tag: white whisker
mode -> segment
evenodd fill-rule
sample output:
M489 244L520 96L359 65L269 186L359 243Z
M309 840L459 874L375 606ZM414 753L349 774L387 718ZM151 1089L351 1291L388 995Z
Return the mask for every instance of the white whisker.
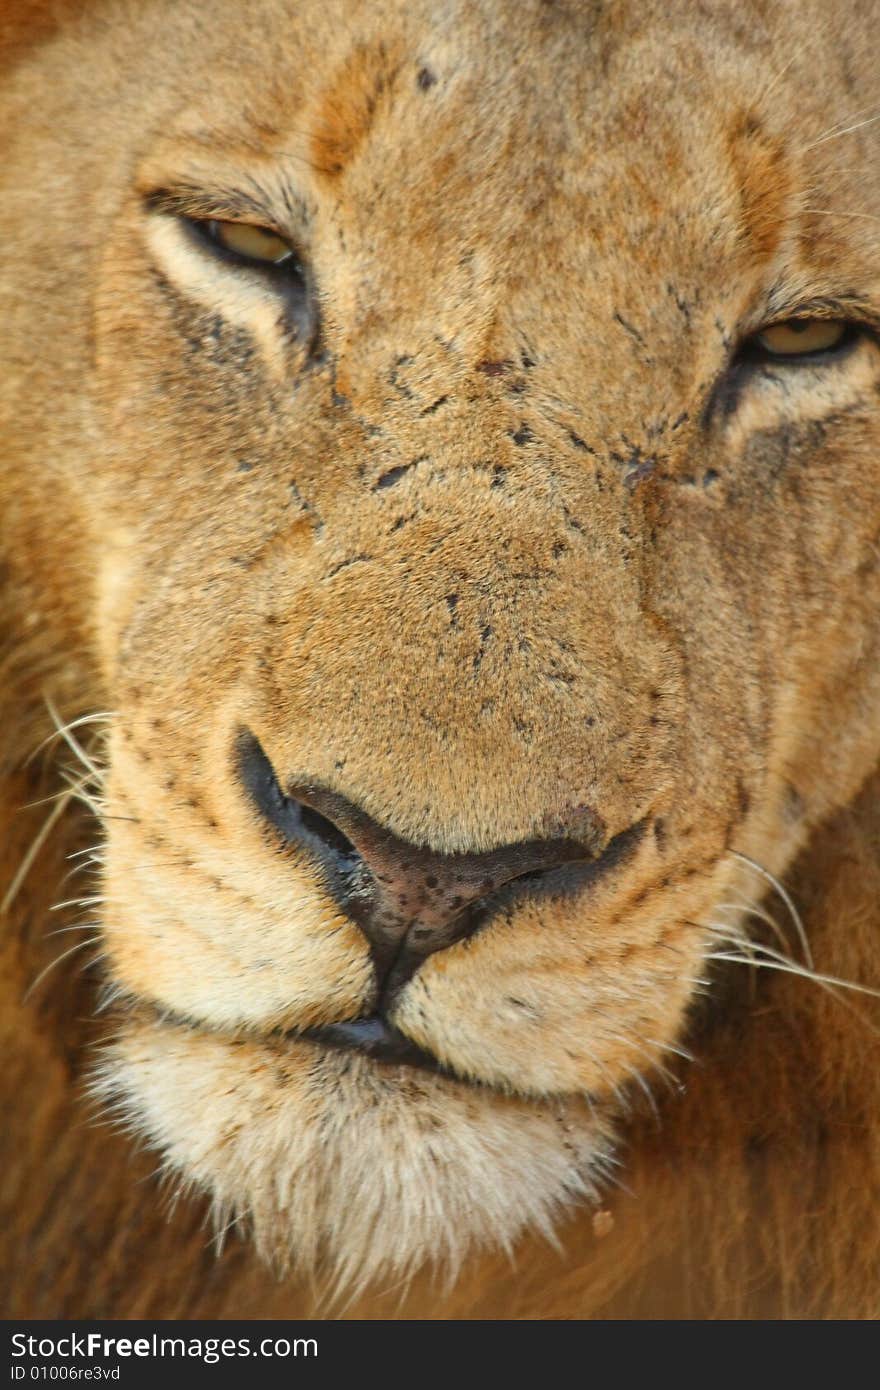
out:
M759 863L743 853L733 850L733 856L749 866L774 888L781 898L788 910L800 941L805 961L809 967L813 968L813 962L807 934L801 917L792 899L782 883L771 873Z
M58 799L28 848L0 904L0 916L8 911L18 894L52 829L68 806L74 795L71 790Z
M714 905L713 911L729 910L743 916L751 917L765 924L773 933L776 939L785 950L790 950L790 943L782 927L764 908L743 901L729 903L723 902Z
M47 939L63 934L74 932L82 932L101 928L102 924L97 921L93 920L82 924L72 925L59 929L57 929L45 934Z
M643 1040L651 1046L665 1052L670 1052L680 1057L688 1063L694 1062L694 1054L685 1048L670 1042L665 1042L646 1036Z
M791 68L795 62L804 56L810 44L806 41L795 47L793 53L778 72L771 77L767 85L756 99L756 105L764 105L778 85Z
M53 732L36 747L27 760L26 765L34 761L41 751L59 738L64 736L66 732L102 721L108 721L114 717L114 712L106 711L100 711L78 717L61 727L50 701L46 696L44 698L56 725Z
M72 907L83 907L97 905L102 903L106 900L103 895L96 894L81 898L70 899L59 902L52 905L49 910L53 912Z
M784 955L763 943L751 941L747 943L751 951L759 953L762 958L756 962L761 967L781 969L817 983L847 989L880 999L880 989L850 981L808 968ZM746 945L745 941L727 933L726 929L716 933L722 939L734 944ZM721 959L717 955L710 958ZM713 926L710 930L716 930Z
M872 214L857 211L822 209L805 206L802 211L814 216L821 216L864 220L880 226L880 217Z
M48 696L43 697L58 734L67 744L78 760L100 783L102 779L102 774L97 766L82 747L71 731L72 725L63 724L54 705Z
M96 935L84 941L77 943L52 961L40 972L31 984L23 997L23 1002L27 1001L40 984L48 975L53 970L65 960L77 952L90 945L99 943L103 940L100 935Z
M831 140L836 139L874 124L880 120L880 113L876 113L864 120L855 122L849 125L838 123L837 127L832 127L821 136L801 148L797 154L803 154Z

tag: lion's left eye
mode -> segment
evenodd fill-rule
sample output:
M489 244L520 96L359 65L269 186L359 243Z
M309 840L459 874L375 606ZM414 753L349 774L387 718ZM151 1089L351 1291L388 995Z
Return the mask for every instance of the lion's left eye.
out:
M772 325L753 336L749 344L768 357L779 359L796 359L831 352L848 344L854 327L843 319L825 319L793 318Z
M293 247L280 235L261 225L211 219L199 223L199 228L207 239L222 250L241 260L264 265L279 266L294 256Z

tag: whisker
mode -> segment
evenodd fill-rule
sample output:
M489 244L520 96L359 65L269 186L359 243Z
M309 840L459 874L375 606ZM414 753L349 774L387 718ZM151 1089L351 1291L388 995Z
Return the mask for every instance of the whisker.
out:
M56 966L60 965L64 960L90 945L101 943L102 937L97 935L84 941L77 943L48 964L38 975L29 987L23 997L23 1003L28 1000L40 984Z
M832 127L824 134L798 150L797 154L803 154L831 140L836 139L858 130L874 124L880 120L880 113L876 113L864 120L845 126L839 123L836 127Z
M0 916L7 912L16 898L51 831L73 798L73 792L68 792L59 798L29 846L0 904Z
M97 819L103 819L103 807L101 801L87 790L89 779L85 779L72 788L72 797L86 806L93 816Z
M645 1096L655 1119L659 1125L660 1119L659 1110L656 1099L645 1078L639 1069L634 1066L627 1066L625 1069L626 1074L630 1076Z
M808 45L805 41L796 47L792 55L779 71L773 76L761 94L757 97L756 104L760 105L764 104L793 64L807 51Z
M749 938L743 931L726 922L701 922L685 920L682 924L715 936L724 949L707 951L704 960L750 965L754 970L761 969L774 970L811 981L821 987L872 1031L880 1035L880 1030L839 991L849 991L880 999L880 989L817 971L812 965L806 966L766 944Z
M68 860L83 858L90 855L97 855L101 853L103 849L103 841L94 845L82 848L72 852L67 856Z
M850 981L805 967L764 944L750 941L750 947L768 959L761 959L756 963L761 967L781 969L804 978L810 979L817 983L850 990L880 999L880 989ZM734 943L737 939L722 932L716 933L722 938ZM714 955L715 960L721 958Z
M65 786L50 795L22 805L18 810L23 811L54 803L62 798L69 797L74 791L79 782L86 784L93 779L89 776L85 776L75 781L65 776Z
M43 695L46 705L55 726L58 735L63 738L80 763L101 783L102 775L97 766L84 750L78 740L72 735L71 726L63 724L56 708L48 695Z
M807 971L788 963L782 963L771 960L760 960L754 963L757 968L772 970L809 979L824 989L841 1004L850 1008L869 1028L880 1036L880 1029L877 1028L857 1010L852 1010L852 1006L838 995L837 989L845 989L874 997L880 999L880 991L848 981ZM739 954L727 952L717 952L708 954L707 959L740 964L745 963L745 958Z
M732 855L750 867L769 883L778 893L788 910L800 941L805 961L809 967L813 968L813 961L807 934L801 917L792 899L782 883L771 873L756 861L741 852L733 850Z
M872 214L856 211L844 210L822 209L806 206L801 211L814 216L836 217L863 220L880 225L880 217Z
M722 902L714 905L713 911L729 910L737 912L742 915L755 918L768 926L783 948L789 950L790 944L784 931L778 922L765 910L761 907L743 901L730 903Z
M90 921L82 924L68 926L60 929L56 929L50 932L45 934L46 939L62 934L74 932L82 932L96 929L100 927L101 923L94 921Z
M663 1051L670 1052L680 1057L691 1064L694 1060L694 1054L684 1047L668 1042L662 1042L651 1037L645 1036L643 1040L651 1046Z
M71 899L66 900L53 904L49 910L53 912L61 910L70 907L83 907L97 905L106 900L104 896L96 894L81 898Z
M115 716L115 712L107 711L99 711L79 717L71 721L61 728L48 697L43 696L56 724L54 731L35 748L28 759L26 765L32 762L42 750L54 742L66 732L101 721L108 721Z

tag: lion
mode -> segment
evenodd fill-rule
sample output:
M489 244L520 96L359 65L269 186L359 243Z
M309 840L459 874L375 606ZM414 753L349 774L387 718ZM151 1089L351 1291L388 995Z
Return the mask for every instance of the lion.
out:
M812 0L557 0L210 0L25 0L2 20L2 696L5 1124L2 1189L6 1317L306 1317L556 1318L877 1316L880 931L880 33L871 4Z

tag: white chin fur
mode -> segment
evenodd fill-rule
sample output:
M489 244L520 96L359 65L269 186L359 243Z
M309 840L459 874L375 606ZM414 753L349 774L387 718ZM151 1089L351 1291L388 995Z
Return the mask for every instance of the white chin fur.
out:
M278 1267L321 1278L329 1291L354 1293L381 1278L405 1279L424 1264L434 1265L452 1281L466 1256L480 1248L509 1248L527 1227L551 1237L555 1222L572 1204L597 1197L595 1185L610 1161L609 1127L577 1099L526 1101L404 1068L382 1067L350 1054L330 1053L306 1043L237 1041L152 1020L128 1022L105 1055L93 1088L130 1129L163 1152L167 1169L184 1187L209 1194L218 1232L234 1219L250 1225L260 1254Z

